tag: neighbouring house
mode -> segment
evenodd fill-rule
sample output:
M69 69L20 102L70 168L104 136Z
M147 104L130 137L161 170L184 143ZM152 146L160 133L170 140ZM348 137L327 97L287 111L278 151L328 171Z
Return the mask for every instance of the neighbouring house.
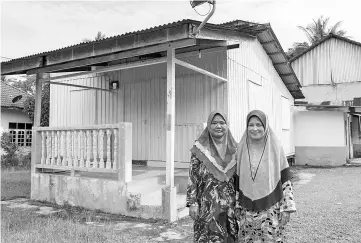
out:
M1 128L0 133L7 132L11 133L13 138L13 142L17 144L25 150L29 150L31 145L32 135L32 123L29 119L28 115L23 112L24 106L24 102L29 95L25 92L8 84L1 80Z
M306 50L290 60L292 66L302 86L302 91L305 96L305 100L296 107L294 115L295 123L295 138L296 164L321 165L341 165L345 163L347 159L351 159L355 157L361 157L361 142L360 121L361 109L359 100L361 96L361 43L342 37L331 34L316 43Z
M35 119L32 165L32 199L50 201L60 204L64 203L132 216L164 218L172 221L184 215L185 195L187 173L179 175L179 168L187 168L190 158L190 148L204 127L208 114L215 109L223 109L228 115L231 129L236 139L240 139L246 127L246 115L250 110L261 109L268 113L270 124L284 145L287 156L295 156L293 117L291 111L295 99L303 98L299 82L270 24L260 24L237 20L223 24L205 24L199 33L193 33L200 22L188 19L156 27L81 44L2 63L2 74L37 73L37 91L45 83L51 83L50 108L50 127L39 129L39 120ZM165 167L164 184L152 187L152 182L159 182L159 178L138 182L139 176L132 169L132 162L141 162L149 167ZM36 115L40 112L41 93L37 92ZM44 78L42 73L52 73L51 77ZM160 170L150 170L155 173Z

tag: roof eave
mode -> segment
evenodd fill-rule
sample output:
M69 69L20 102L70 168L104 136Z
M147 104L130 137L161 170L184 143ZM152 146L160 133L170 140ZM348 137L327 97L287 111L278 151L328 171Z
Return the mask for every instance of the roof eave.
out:
M190 37L190 25L193 21L182 21L179 23L161 28L152 29L143 32L141 31L92 42L80 44L53 51L37 54L29 57L21 58L1 63L1 75L24 74L29 70L51 65L100 56L113 53L149 46L181 39L185 39Z
M294 71L289 62L286 54L283 49L281 45L270 24L265 24L266 27L273 39L273 41L268 41L262 40L262 35L260 34L259 33L258 38L264 49L269 56L276 70L280 76L282 80L293 97L295 99L303 99L305 98L300 88L302 86L301 85ZM279 62L274 55L271 55L267 49L266 45L267 45L272 42L276 43L277 52L272 54L276 54L278 53L284 59L280 62ZM288 83L285 77L286 76L291 76L294 81L295 82L289 83ZM281 68L287 70L287 72L282 74L281 69ZM291 85L294 88L290 88Z

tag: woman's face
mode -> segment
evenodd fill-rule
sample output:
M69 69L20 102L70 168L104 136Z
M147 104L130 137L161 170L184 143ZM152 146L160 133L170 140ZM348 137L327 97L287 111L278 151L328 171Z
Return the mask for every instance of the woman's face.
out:
M227 130L227 126L226 122L222 116L218 114L216 114L213 118L211 123L210 130L211 135L216 138L222 138L225 134Z
M248 129L247 127L248 133L248 135L253 139L261 139L263 136L265 132L265 130L262 124L262 123L258 117L254 116L252 116L249 120L248 125Z

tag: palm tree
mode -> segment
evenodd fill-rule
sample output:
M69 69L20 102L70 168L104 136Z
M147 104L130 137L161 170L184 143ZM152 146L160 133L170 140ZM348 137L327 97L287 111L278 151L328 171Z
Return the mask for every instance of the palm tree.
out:
M100 31L98 31L97 34L94 39L85 38L81 40L83 41L81 42L86 42L97 41L105 38L107 36Z
M337 23L329 28L328 26L330 18L328 17L320 16L317 20L313 19L313 23L309 24L306 27L300 26L297 27L302 30L306 35L310 43L312 44L323 38L331 33L337 35L341 36L345 36L346 35L346 31L345 30L341 30L339 29L342 23L342 21L337 22Z

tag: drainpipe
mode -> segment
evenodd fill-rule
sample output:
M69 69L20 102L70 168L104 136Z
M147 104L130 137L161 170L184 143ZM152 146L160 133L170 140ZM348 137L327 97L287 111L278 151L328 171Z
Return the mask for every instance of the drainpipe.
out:
M206 23L211 17L214 13L216 8L216 0L213 0L211 4L213 4L212 10L211 11L203 21L197 28L197 29L193 31L192 35L194 36L198 35L198 34L203 27Z

